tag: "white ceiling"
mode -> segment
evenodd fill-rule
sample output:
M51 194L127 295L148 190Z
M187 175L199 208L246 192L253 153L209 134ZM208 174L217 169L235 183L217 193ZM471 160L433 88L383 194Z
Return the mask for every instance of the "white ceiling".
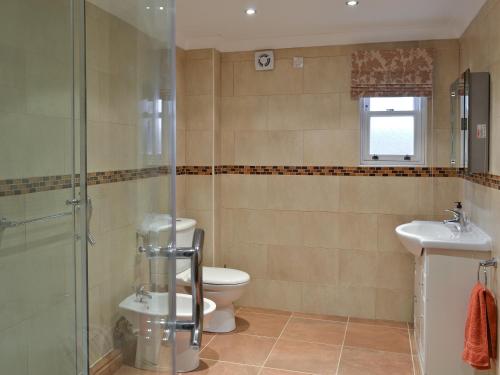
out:
M177 0L177 44L184 49L207 48L216 48L222 51L236 51L262 49L393 41L438 39L459 38L486 0L360 0L360 6L351 9L345 5L345 0ZM251 17L244 15L244 9L251 6L257 8L257 15Z

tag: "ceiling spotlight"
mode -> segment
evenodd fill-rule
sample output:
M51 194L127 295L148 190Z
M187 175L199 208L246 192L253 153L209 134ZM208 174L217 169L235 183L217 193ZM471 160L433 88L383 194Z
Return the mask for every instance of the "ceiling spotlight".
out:
M162 6L159 7L160 10L164 10L164 7Z
M352 7L358 6L359 5L359 1L355 0L350 0L346 2L346 5Z
M252 8L249 8L245 10L245 14L251 16L256 14L256 9Z
M146 6L146 9L149 10L152 8L150 6Z

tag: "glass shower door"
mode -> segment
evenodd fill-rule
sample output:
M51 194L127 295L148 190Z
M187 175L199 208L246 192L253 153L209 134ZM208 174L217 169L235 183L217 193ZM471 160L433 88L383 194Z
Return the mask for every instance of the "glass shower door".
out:
M85 203L85 189L80 189L79 171L85 172L85 166L80 167L79 134L84 128L80 102L80 51L77 47L79 2L66 0L41 1L35 0L1 0L0 5L0 286L0 373L12 375L66 375L86 373L86 282L85 278L86 236L85 204L79 204L81 199Z
M96 370L114 361L119 368L118 373L143 374L145 370L155 373L174 374L175 310L175 260L169 250L175 239L175 42L174 36L175 2L163 0L138 1L134 0L87 0L85 4L86 38L88 195L93 205L93 215L90 226L97 245L89 248L89 352L91 368Z

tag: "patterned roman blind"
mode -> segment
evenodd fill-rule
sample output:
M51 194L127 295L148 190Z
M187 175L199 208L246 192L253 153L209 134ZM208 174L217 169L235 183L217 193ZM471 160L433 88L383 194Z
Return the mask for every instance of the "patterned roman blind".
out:
M432 97L433 87L433 49L413 48L411 49L371 50L362 50L354 52L352 56L351 96L354 100L363 97L400 97L404 96L427 97Z

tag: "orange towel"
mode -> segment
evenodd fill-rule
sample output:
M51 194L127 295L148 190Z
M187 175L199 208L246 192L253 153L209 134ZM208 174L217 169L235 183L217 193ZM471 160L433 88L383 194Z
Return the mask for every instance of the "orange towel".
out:
M497 353L497 316L495 300L493 294L478 282L472 291L469 304L465 332L465 339L463 355L462 356L463 360L475 368L482 370L491 368L490 358L496 359Z

